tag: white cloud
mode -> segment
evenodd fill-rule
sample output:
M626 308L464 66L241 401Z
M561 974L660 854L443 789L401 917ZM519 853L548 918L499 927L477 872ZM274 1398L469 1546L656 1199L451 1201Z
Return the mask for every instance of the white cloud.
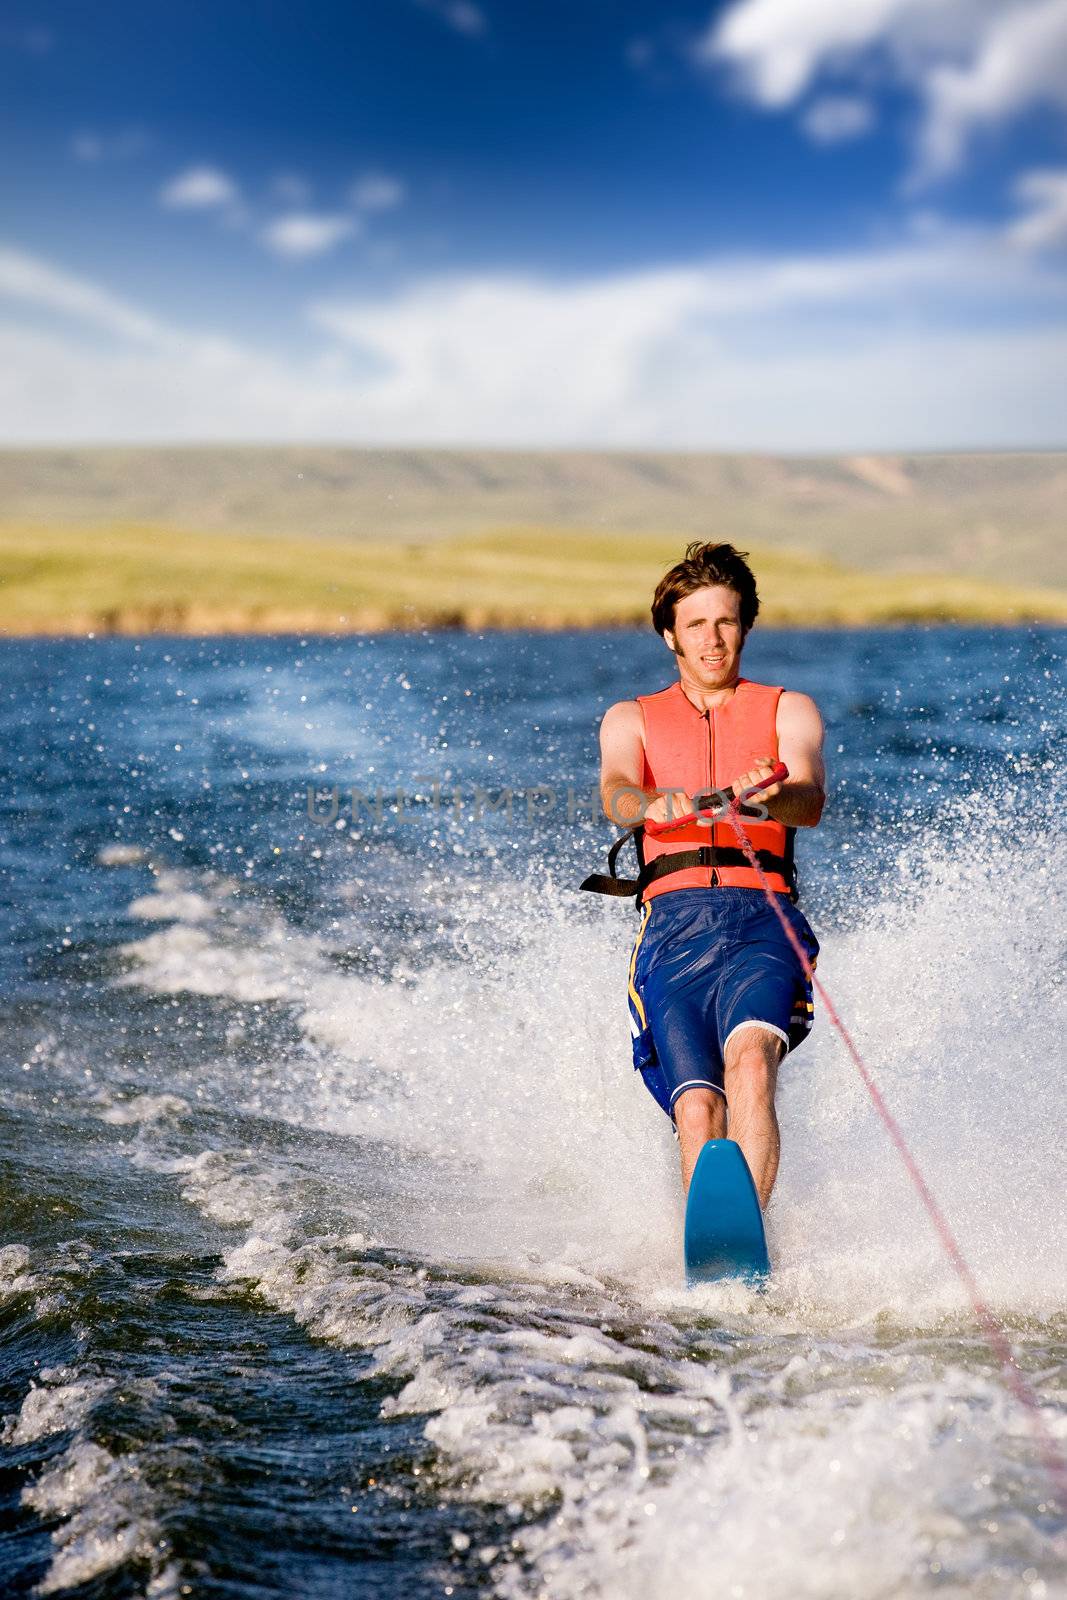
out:
M415 0L421 8L437 16L454 31L471 38L484 36L488 30L488 21L482 9L471 0Z
M17 249L0 247L0 302L7 300L42 311L68 316L97 329L135 343L161 344L166 342L166 331L161 323L88 281Z
M930 0L737 0L722 18L712 23L697 49L700 58L710 63L727 62L739 69L753 99L770 108L789 106L805 91L826 61L843 58L871 45L915 11L928 4Z
M1008 237L1015 244L1027 250L1036 250L1067 244L1067 169L1033 171L1020 177L1015 186L1015 194L1029 209L1009 230Z
M354 206L364 211L380 211L394 208L402 204L406 197L406 187L400 179L381 172L369 172L362 175L353 185L350 198Z
M936 236L890 250L662 268L573 283L492 274L423 282L394 295L316 304L308 316L334 345L320 360L288 359L170 327L86 281L11 250L0 256L0 300L14 301L18 315L0 323L0 430L8 441L338 439L352 442L823 450L1062 445L1067 439L1067 290L1039 260L983 235Z
M824 74L837 78L881 58L896 78L916 91L922 106L918 176L928 178L948 173L961 161L971 136L983 126L1002 122L1034 105L1050 104L1067 109L1067 0L907 0L738 0L710 25L698 48L698 58L708 64L733 66L753 101L777 110L795 104Z
M814 101L801 118L804 131L817 143L834 144L860 137L873 127L875 120L874 108L868 100L853 96L826 96Z
M238 188L227 175L217 168L203 165L187 169L170 180L160 191L160 201L166 207L174 209L208 209L237 203L239 196Z
M358 230L358 225L351 217L335 214L317 214L302 212L294 212L275 219L265 227L260 237L269 250L282 257L292 260L304 260L326 253L346 238L354 235Z
M934 176L953 170L961 160L969 136L982 126L1001 122L1033 105L1053 105L1067 111L1067 0L1042 0L1015 8L1007 8L992 21L979 40L971 59L961 64L933 65L926 78L928 112L922 140L923 172Z
M932 371L937 359L955 359L974 382L969 350L996 343L975 332L951 338L938 329L971 300L983 309L1017 296L1021 304L1043 292L1063 324L1067 293L1054 281L1040 285L1032 269L968 238L864 254L734 262L633 273L580 284L491 276L429 282L393 299L316 304L314 322L373 362L377 427L388 436L547 442L655 443L700 446L831 448L861 441L901 444L956 431L955 419L924 410L920 391L928 382L941 395L958 387L955 405L973 412L976 403L956 374ZM899 403L906 361L913 361L911 418ZM1002 415L1001 428L1016 426L1009 409L992 396L986 409ZM1067 397L1056 402L1057 430L1067 438Z

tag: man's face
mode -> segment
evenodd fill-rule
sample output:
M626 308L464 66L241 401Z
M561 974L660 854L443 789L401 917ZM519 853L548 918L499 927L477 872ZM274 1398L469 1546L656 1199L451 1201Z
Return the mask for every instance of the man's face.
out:
M729 685L738 676L744 635L740 619L740 596L732 589L717 586L700 589L682 599L676 606L674 628L664 632L665 641L678 655L681 678L697 687L709 690Z

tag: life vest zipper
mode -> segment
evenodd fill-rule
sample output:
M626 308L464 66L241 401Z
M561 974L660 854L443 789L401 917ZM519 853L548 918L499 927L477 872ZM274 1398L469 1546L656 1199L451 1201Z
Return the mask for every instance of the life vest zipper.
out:
M714 774L714 744L712 726L712 708L708 707L704 712L706 729L707 769L709 789L715 789ZM709 887L721 886L718 870L713 866L711 872ZM709 835L711 846L714 851L716 825L712 824Z

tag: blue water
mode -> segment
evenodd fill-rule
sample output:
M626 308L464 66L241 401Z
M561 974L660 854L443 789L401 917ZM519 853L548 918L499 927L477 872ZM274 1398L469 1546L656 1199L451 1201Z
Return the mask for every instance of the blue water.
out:
M101 1596L389 1596L712 1597L1050 1596L1063 1593L1054 1541L1060 1519L1028 1418L1006 1395L955 1278L826 1019L782 1071L782 1176L766 1220L776 1276L763 1297L735 1285L683 1292L676 1157L665 1120L632 1077L624 996L633 907L575 892L613 836L592 811L598 717L610 702L669 683L673 661L655 636L613 633L3 643L0 1001L3 1011L0 1279L0 1592ZM832 794L823 826L798 843L804 906L824 945L819 970L849 1021L1045 1406L1048 1424L1067 1445L1063 1162L1065 632L932 629L754 634L746 674L814 693L825 713Z

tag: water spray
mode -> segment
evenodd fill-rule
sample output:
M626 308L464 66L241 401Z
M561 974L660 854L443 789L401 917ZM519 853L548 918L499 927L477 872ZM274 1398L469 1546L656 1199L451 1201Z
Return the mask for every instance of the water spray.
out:
M779 761L767 777L730 799L725 816L780 923L809 983L818 995L830 1021L839 1034L902 1161L926 1209L944 1249L967 1292L977 1321L999 1364L1007 1387L1029 1416L1062 1509L1067 1513L1067 1464L1048 1428L1035 1392L1019 1366L1002 1323L989 1306L949 1224L863 1056L780 905L778 895L771 886L750 841L741 816L742 806L767 788L789 777L787 765ZM722 811L715 813L715 820L720 820Z

